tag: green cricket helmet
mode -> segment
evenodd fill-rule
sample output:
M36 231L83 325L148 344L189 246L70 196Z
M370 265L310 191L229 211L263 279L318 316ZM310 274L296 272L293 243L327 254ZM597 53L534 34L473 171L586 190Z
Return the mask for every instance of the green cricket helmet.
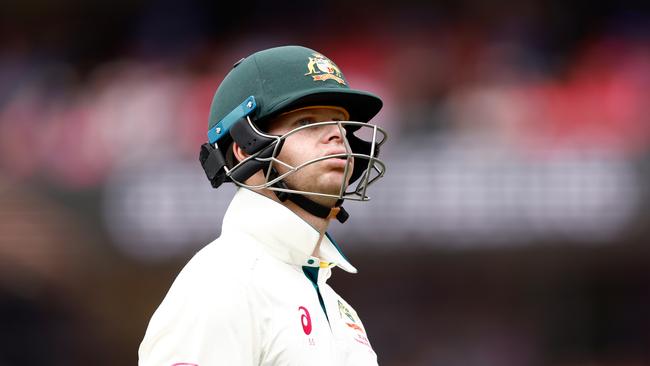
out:
M275 191L281 200L290 199L300 205L313 206L308 212L318 211L317 216L330 215L331 207L313 208L320 205L308 199L305 195L331 196L318 192L300 191L287 186L283 178L292 173L279 174L274 165L285 138L297 131L291 131L281 137L264 133L266 122L286 112L310 106L334 106L344 108L349 115L350 121L328 122L346 130L346 156L329 156L323 158L343 158L367 161L367 164L355 164L350 176L350 184L363 177L363 184L359 183L354 191L348 192L344 186L338 196L338 207L344 199L367 200L366 187L385 173L385 165L378 159L379 147L385 140L386 134L381 128L367 123L378 113L383 104L380 98L368 92L352 89L337 65L319 52L300 46L283 46L257 52L237 62L219 86L211 104L208 126L208 142L201 147L200 161L212 186L216 188L228 181L250 189L269 189ZM226 164L226 158L234 140L250 157L236 164ZM262 186L248 186L243 182L260 170L266 171L266 184ZM361 128L371 128L370 142L353 134ZM324 159L304 163L294 170Z

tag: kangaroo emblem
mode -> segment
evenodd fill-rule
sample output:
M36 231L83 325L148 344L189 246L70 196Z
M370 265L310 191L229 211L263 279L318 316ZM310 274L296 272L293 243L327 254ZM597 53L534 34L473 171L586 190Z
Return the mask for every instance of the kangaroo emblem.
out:
M309 57L309 61L307 65L308 69L308 73L304 74L307 75L318 73L315 69L314 65L315 67L317 60L317 59L313 57Z

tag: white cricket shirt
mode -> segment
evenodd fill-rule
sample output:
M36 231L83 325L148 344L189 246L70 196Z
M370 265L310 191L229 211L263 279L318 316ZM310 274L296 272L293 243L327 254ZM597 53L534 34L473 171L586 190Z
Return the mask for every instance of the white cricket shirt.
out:
M139 366L290 365L294 366L343 365L360 366L377 364L376 355L369 342L364 327L354 309L326 283L333 265L355 274L357 270L349 263L329 237L324 238L320 249L323 259L311 256L319 238L318 232L286 207L260 194L240 188L233 199L224 218L221 236L198 252L181 271L151 319L139 350Z

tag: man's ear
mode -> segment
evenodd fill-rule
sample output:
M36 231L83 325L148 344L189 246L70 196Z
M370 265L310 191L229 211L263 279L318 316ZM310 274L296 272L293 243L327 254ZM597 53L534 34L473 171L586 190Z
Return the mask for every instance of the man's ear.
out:
M233 154L237 161L242 161L251 155L246 154L242 148L235 142L233 142L232 147Z

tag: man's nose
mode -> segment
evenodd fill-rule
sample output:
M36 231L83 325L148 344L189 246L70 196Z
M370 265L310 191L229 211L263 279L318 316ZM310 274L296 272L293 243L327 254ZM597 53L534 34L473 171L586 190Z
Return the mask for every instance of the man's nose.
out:
M325 140L328 142L334 140L343 140L343 138L346 134L346 131L340 123L335 123L328 125L324 126L325 128Z

